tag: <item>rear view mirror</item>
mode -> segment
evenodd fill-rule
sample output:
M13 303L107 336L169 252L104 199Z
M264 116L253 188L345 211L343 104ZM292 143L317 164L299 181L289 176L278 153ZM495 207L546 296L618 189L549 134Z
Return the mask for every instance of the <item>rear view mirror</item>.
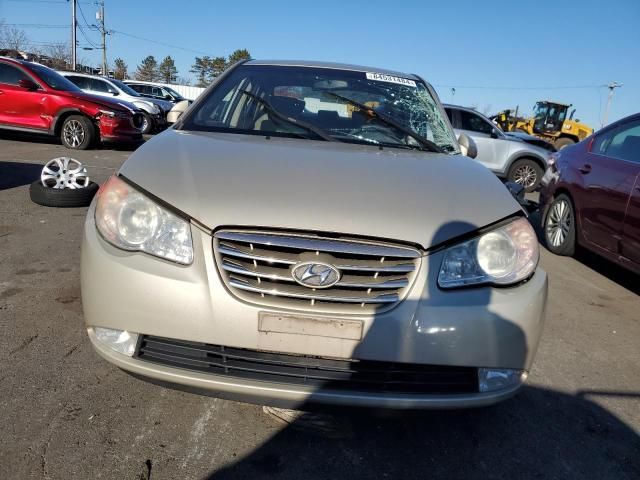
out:
M460 146L462 154L471 158L476 158L477 154L477 146L475 142L472 138L465 134L461 133L458 138L458 142Z
M32 91L38 90L39 87L36 83L29 79L23 79L18 81L18 86L27 90Z

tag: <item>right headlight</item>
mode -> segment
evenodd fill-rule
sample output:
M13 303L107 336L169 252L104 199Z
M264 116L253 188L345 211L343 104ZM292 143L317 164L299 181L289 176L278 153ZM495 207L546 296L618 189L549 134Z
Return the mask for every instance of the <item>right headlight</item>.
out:
M99 190L95 211L95 220L98 231L106 241L123 250L143 252L185 265L191 264L193 260L193 246L189 223L151 200L118 177L112 176Z
M438 277L438 285L442 288L454 288L474 285L489 284L503 286L512 285L528 278L534 271L537 266L539 258L539 247L536 235L526 218L519 218L503 226L490 231L470 240L448 248L445 252Z

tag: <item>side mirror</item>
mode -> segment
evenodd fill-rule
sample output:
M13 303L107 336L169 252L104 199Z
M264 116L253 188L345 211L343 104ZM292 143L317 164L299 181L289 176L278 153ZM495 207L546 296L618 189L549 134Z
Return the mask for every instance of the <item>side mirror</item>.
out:
M166 100L170 100L169 101L173 100L173 97L170 95L168 94L164 96L165 101Z
M458 138L458 142L460 146L462 154L469 157L473 159L477 157L477 146L475 142L472 138L465 134L461 133Z
M36 83L29 79L22 79L18 81L18 86L25 89L30 91L34 91L39 89L38 85Z
M491 132L490 137L494 139L500 138L499 137L498 130L494 129Z
M176 123L182 114L186 111L189 106L191 102L187 100L179 102L171 109L167 115L167 123L171 124Z
M114 92L110 92L114 97L117 96L119 96L119 92L115 91Z

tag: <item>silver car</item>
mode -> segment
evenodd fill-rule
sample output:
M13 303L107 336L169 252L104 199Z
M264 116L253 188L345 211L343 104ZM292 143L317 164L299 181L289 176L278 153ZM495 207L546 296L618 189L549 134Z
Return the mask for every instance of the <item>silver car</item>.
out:
M533 145L514 135L508 135L486 117L473 109L452 105L443 105L456 133L464 133L473 139L477 146L477 160L495 173L499 177L520 184L529 192L536 190L547 167L547 160L551 151L546 149Z
M547 293L547 274L538 267L538 241L520 206L491 172L463 155L434 89L419 76L374 68L326 63L250 61L229 68L182 116L174 127L144 144L100 190L89 211L84 229L81 267L82 297L89 338L101 357L132 374L161 384L221 397L298 409L317 403L324 404L410 409L484 406L508 398L522 387L532 364L542 329Z

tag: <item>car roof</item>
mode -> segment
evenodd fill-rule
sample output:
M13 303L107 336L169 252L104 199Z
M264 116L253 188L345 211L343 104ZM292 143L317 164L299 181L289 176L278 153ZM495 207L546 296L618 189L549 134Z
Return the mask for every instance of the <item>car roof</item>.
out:
M484 118L489 121L491 121L487 116L473 108L456 105L448 104L444 103L443 106L445 108L461 110L467 111L478 115Z
M93 78L110 81L117 80L112 78L99 75L89 74L81 72L64 70L57 70L58 73L64 76L65 75L69 75L80 76L89 78Z
M250 60L244 63L246 65L282 66L299 67L310 67L352 71L365 72L372 72L401 77L416 80L422 80L417 75L374 67L370 67L358 65L332 62L316 61L288 60Z
M140 80L130 79L126 79L124 80L120 80L124 83L129 84L140 84L154 86L164 86L166 85L157 82L139 81Z
M35 65L46 66L35 62L31 62L26 60L13 58L14 57L0 56L0 59L3 60L19 65L21 65L27 67L31 65Z
M480 113L476 110L470 107L466 107L458 105L449 104L447 103L443 103L443 107L470 111L476 113Z

